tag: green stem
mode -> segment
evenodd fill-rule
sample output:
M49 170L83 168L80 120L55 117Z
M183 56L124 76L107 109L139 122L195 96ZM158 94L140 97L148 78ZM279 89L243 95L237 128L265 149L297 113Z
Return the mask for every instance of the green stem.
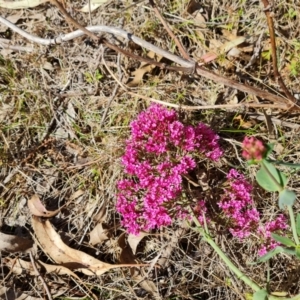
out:
M247 276L236 267L233 263L223 252L214 241L209 234L205 232L198 220L194 214L191 208L189 208L190 211L197 228L193 230L195 230L201 234L203 238L217 253L220 257L234 274L256 292L260 290L261 290L261 288ZM268 300L300 300L300 294L293 297L289 298L273 296L274 295L268 295ZM294 227L295 229L295 221L293 217L292 220L293 219ZM291 208L292 217L293 216L293 212ZM298 235L297 240L299 243L298 239Z
M297 233L296 225L294 216L293 209L291 205L287 205L288 210L290 218L292 231L294 239L296 243L296 245L300 245L299 240Z
M194 215L192 211L192 213L193 219L197 226L197 231L201 234L203 238L217 253L235 275L244 282L255 291L259 291L261 288L254 282L237 268L232 262L223 252L214 241L210 236L210 235L205 232L198 220Z
M223 252L209 235L205 234L203 230L202 235L204 239L216 252L220 257L226 264L230 269L237 277L239 279L243 281L250 287L255 291L259 291L261 288L247 276L236 267L232 262Z

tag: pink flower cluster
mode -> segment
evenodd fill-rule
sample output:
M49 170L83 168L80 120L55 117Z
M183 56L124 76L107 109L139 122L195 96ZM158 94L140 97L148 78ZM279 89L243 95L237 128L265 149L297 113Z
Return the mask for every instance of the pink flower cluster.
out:
M263 142L259 140L254 137L245 137L243 141L242 146L243 150L242 155L246 160L255 160L257 161L262 160L266 152L266 148L263 143Z
M287 221L284 215L280 214L275 220L268 222L263 226L259 226L257 231L262 240L264 244L258 251L258 255L261 256L265 255L268 251L275 248L281 244L277 242L271 237L271 233L280 231L284 230L288 228L287 223Z
M201 154L212 160L216 160L223 154L218 143L219 137L206 125L200 123L196 126L186 125L179 121L177 112L155 104L150 106L147 110L139 114L136 120L131 123L131 136L127 141L125 153L122 160L128 178L118 182L117 210L123 217L122 224L130 233L137 234L142 230L148 230L171 224L173 219L186 216L186 212L181 206L176 204L176 199L182 194L182 177L196 167L194 156Z
M252 186L248 183L246 181L244 176L233 169L231 169L227 176L229 186L224 191L224 195L219 203L219 206L222 210L226 219L229 221L229 230L233 236L243 239L248 237L251 233L255 233L260 237L262 246L257 253L261 256L263 255L268 251L276 247L276 246L280 244L273 240L270 233L281 231L287 228L286 220L283 215L279 215L274 221L268 222L264 225L260 225L260 217L259 213L255 207L251 196Z
M219 137L206 125L200 122L197 126L186 125L179 120L179 116L175 110L169 110L159 105L151 105L148 109L140 114L131 124L131 137L127 140L125 152L122 158L126 178L118 182L117 210L122 216L122 224L129 233L137 234L141 231L146 231L164 226L170 225L175 218L182 219L188 216L183 204L178 201L183 192L182 177L187 174L196 167L196 158L200 156L213 160L219 159L222 154L219 144ZM227 176L228 185L224 190L224 194L219 202L219 206L228 225L229 230L233 236L244 239L255 233L261 240L261 247L258 254L263 255L278 245L271 237L271 233L281 231L287 228L286 220L282 214L272 221L260 226L260 216L251 197L252 185L247 182L244 176L235 170L230 170ZM243 145L243 156L248 160L261 160L265 154L266 149L262 142L254 138L245 138ZM210 219L205 200L201 200L193 207L201 224Z
M225 194L219 203L219 206L223 211L226 217L230 220L231 226L229 230L234 237L244 238L248 237L253 230L256 226L260 219L259 216L259 212L253 206L253 200L251 196L252 186L248 183L246 181L243 175L238 173L235 169L231 169L227 176L229 187L224 190Z

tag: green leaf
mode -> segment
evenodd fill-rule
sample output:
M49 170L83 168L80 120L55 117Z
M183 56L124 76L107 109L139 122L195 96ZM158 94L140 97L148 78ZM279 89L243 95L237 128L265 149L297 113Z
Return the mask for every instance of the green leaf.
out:
M300 214L298 213L296 217L296 230L299 237L300 235Z
M279 208L282 209L283 209L285 205L288 206L293 206L294 203L296 198L296 194L292 191L285 189L279 193Z
M263 262L265 262L272 258L274 256L280 253L284 252L284 248L280 246L277 246L277 247L271 250L263 256L259 258L256 262L251 263L251 265L257 264Z
M291 168L298 169L300 168L300 164L290 163L288 163L280 161L273 160L267 159L267 161L276 165L280 165L285 166Z
M262 289L257 291L253 294L253 300L266 300L268 295L268 291L267 293L266 289Z
M287 254L288 255L296 255L296 249L295 251L296 248L291 249L287 248L283 248L283 253Z
M282 244L289 247L296 247L296 244L290 239L286 237L281 236L274 233L271 234L271 235L274 240L281 243Z
M265 157L267 158L271 153L272 152L275 145L275 144L270 143L266 145L267 150L264 156Z
M259 185L266 190L272 192L277 191L281 191L282 187L283 189L287 183L287 179L285 175L277 169L275 168L273 164L264 159L261 163L263 165L259 171L257 172L256 179ZM266 168L269 172L269 173L264 169ZM273 179L273 177L276 181L275 183ZM271 173L272 177L268 174Z
M300 247L298 247L300 246L296 247L296 249L295 253L298 259L299 258L300 260Z

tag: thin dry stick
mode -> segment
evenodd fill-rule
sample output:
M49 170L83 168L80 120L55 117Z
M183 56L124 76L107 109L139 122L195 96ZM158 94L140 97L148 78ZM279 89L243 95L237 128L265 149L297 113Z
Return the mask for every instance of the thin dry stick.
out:
M293 96L287 88L279 72L278 67L277 57L276 42L274 26L273 17L273 13L271 13L271 7L268 1L269 0L262 0L263 6L264 4L264 9L266 16L269 30L271 46L271 52L273 64L274 74L275 78L278 82L281 88L285 94L287 98L289 98L292 102L296 103L297 99Z
M30 258L33 268L36 273L36 274L40 279L42 283L47 294L49 300L52 300L52 297L47 285L46 284L43 278L40 274L35 264L35 262L33 256L31 252L29 252Z
M180 105L167 102L153 98L145 96L128 91L127 92L127 93L133 96L153 102L161 104L167 106L176 108L180 108L180 109L189 111L205 109L229 109L250 107L257 108L279 108L284 109L285 105L264 104L243 103L236 104L218 105L210 105L196 106Z
M107 65L105 61L104 57L102 57L102 60L106 68L116 81L117 81L118 85L115 86L114 90L113 90L109 100L108 99L107 105L104 112L103 113L99 126L100 128L102 127L104 123L110 107L113 100L114 100L118 90L119 86L126 90L126 87L121 83L122 75L119 76L119 79L115 78L117 77L115 76ZM120 56L120 54L117 55Z
M216 82L219 82L227 86L237 89L246 93L254 95L263 99L266 99L276 103L285 104L286 109L290 109L293 105L290 100L284 98L270 93L259 89L255 87L250 86L246 84L242 84L212 72L207 70L200 66L197 66L196 69L197 74L212 80Z
M85 28L85 27L80 24L73 18L70 15L60 3L56 0L50 0L50 3L54 4L63 14L66 18L68 22L69 22L77 28L81 30L86 34L92 38L93 40L98 41L99 41L99 37Z
M63 41L67 41L85 34L98 38L97 36L89 31L98 32L106 32L121 36L157 54L167 58L181 65L182 67L169 66L158 62L135 55L105 41L104 44L110 48L122 53L127 56L159 66L162 68L173 70L181 72L189 73L196 69L197 73L202 76L225 85L270 101L277 103L285 103L285 107L279 106L281 109L299 108L299 106L294 104L292 101L284 98L245 84L242 84L207 70L198 65L194 62L185 60L171 53L153 45L121 29L107 26L101 26L101 25L84 28L86 30L78 30L57 38L51 39L43 39L32 35L24 31L4 18L0 16L0 22L4 24L13 30L30 40L45 45L57 44ZM74 20L73 20L75 26L83 27ZM53 1L57 0L50 0Z
M186 60L190 60L191 59L188 54L179 40L172 31L163 17L159 11L154 1L155 0L150 0L149 2L157 16L172 39L173 39L179 50L181 54Z

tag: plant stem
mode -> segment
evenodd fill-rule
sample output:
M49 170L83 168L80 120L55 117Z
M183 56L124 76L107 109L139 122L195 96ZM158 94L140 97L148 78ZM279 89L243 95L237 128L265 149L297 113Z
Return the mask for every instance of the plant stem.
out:
M291 205L287 205L288 210L290 218L292 231L294 239L296 243L296 245L299 245L300 244L299 239L297 233L295 220L292 206Z
M219 247L214 241L209 234L206 233L197 219L192 212L193 219L197 226L197 231L201 234L203 238L217 253L235 275L244 282L255 291L259 291L261 288L254 282L236 267L233 263L223 252Z
M214 241L209 234L207 234L203 228L194 214L191 208L189 208L190 211L197 228L193 229L195 230L201 234L203 238L217 253L220 257L234 274L256 292L260 290L262 289L247 276L236 267L233 263L223 252L219 247ZM273 296L274 295L268 295L268 300L300 300L300 294L296 295L296 296L289 298ZM295 229L295 221L293 217L293 212L291 206L290 208L291 212L293 223ZM299 243L298 236L296 236L295 240ZM292 227L293 229L293 224Z
M236 267L232 262L223 252L214 241L211 237L203 232L202 235L204 239L207 243L211 245L211 246L217 253L230 269L237 277L237 278L242 280L243 281L250 287L255 291L259 291L261 288L247 276Z

